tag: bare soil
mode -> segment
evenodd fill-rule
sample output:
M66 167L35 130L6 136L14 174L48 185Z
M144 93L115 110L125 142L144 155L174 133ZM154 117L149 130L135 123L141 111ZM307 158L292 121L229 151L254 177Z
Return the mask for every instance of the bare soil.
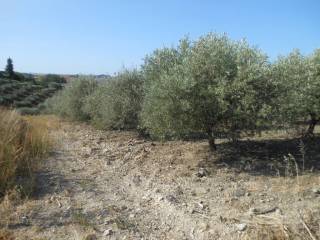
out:
M279 146L280 142L267 143L258 141L247 146L245 155L237 148L245 143L241 142L230 147L228 143L220 143L216 153L210 152L206 141L189 142L185 141L157 142L142 139L134 132L99 131L83 124L74 124L62 122L58 130L52 130L52 135L57 141L57 147L51 154L38 174L35 195L30 199L17 203L8 197L2 203L0 210L2 226L17 239L134 239L198 239L320 239L320 176L318 170L320 155L315 149L319 146L317 142L312 148L306 149L304 173L296 169L296 163L301 166L302 157L298 153L293 153L293 160L283 161L285 153L291 148L284 148L279 152L275 147L261 153L259 146ZM308 158L308 152L312 153L312 158Z

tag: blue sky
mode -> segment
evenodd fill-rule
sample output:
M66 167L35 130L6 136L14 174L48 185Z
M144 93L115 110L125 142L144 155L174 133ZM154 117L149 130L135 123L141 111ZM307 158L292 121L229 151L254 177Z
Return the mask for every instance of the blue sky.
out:
M112 74L124 67L139 67L144 56L157 48L176 44L180 38L187 34L192 40L211 31L222 33L226 32L231 38L236 40L244 38L261 49L274 59L280 54L286 54L296 47L306 54L310 53L316 48L320 48L320 0L314 0L273 0L263 1L245 0L241 1L231 0L220 1L198 0L161 0L156 1L148 0L15 0L0 0L0 68L4 68L8 56L12 57L17 71L44 73L70 73L99 74L108 73Z

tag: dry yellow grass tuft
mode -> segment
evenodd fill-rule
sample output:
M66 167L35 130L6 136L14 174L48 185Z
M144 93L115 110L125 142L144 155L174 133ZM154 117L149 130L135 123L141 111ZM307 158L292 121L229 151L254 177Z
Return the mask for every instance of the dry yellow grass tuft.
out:
M13 240L15 239L12 234L8 231L3 229L0 229L0 240Z
M293 239L306 240L316 240L320 239L320 226L319 217L320 212L308 210L304 210L303 214L299 211L298 216L299 221L294 223L289 224L284 222L283 216L269 216L263 215L255 217L248 222L249 230L242 236L242 240L260 239L269 240L289 240Z
M23 191L27 194L31 192L34 177L34 173L38 168L43 158L47 154L49 149L50 149L51 143L48 133L48 123L43 119L36 116L23 118L16 112L3 109L0 109L0 196L5 194L10 189L16 185L22 184L25 186L20 186Z

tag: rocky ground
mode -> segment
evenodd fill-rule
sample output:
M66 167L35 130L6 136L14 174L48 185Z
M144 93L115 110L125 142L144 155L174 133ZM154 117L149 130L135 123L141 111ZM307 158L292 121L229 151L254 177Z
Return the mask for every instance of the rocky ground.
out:
M6 224L8 231L14 234L16 239L73 239L77 240L110 239L187 239L301 239L320 239L320 178L318 173L309 171L302 175L292 177L279 175L272 176L264 171L253 171L247 163L241 168L234 168L219 158L219 152L213 154L209 152L207 143L202 141L192 142L174 141L165 143L148 141L140 138L133 132L98 131L84 124L61 123L60 127L52 132L58 144L38 175L36 194L33 198L16 204L8 197L1 205L2 225Z

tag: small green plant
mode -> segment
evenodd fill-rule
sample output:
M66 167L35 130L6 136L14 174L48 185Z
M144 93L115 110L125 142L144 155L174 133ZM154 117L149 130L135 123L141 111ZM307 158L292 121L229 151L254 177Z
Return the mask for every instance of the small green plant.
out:
M290 153L286 156L284 156L284 161L286 165L285 168L285 176L288 177L292 177L296 175L298 185L299 183L299 167L295 157L291 154Z
M80 225L87 228L92 227L92 223L90 222L88 218L81 210L82 209L77 209L72 211L72 222Z

